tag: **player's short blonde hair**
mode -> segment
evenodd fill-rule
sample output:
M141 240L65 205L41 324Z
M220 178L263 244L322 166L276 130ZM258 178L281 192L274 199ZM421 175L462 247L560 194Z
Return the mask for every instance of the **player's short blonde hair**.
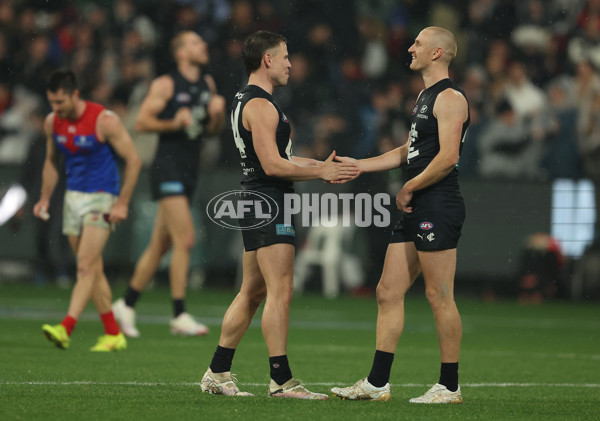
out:
M448 63L453 60L456 56L457 52L457 44L456 39L453 33L443 28L433 26L425 28L431 36L430 35L429 40L433 47L438 48L438 47L443 49L445 57Z

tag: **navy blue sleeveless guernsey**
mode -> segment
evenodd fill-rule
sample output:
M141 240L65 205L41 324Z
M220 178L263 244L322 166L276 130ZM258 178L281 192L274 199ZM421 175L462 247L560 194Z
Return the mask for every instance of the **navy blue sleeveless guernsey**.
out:
M186 129L178 131L160 132L159 141L153 165L164 168L169 168L174 165L196 174L197 170L202 137L208 118L207 106L211 98L211 91L203 76L196 82L190 82L181 75L178 70L168 73L174 83L174 93L162 112L158 115L158 119L173 119L178 110L183 107L188 107L192 115L192 125Z
M422 172L439 152L440 148L437 118L432 113L437 96L446 89L453 89L459 92L467 99L465 94L461 87L451 79L447 78L439 81L422 92L413 110L410 133L410 141L407 164L408 181ZM459 191L458 176L458 165L443 179L437 183L415 193L424 193L430 191ZM459 154L462 148L466 131L470 122L470 112L463 126Z
M288 119L269 93L255 85L248 85L235 95L231 110L231 121L234 138L237 147L240 153L242 171L243 175L242 184L245 188L252 188L260 186L279 186L285 188L292 188L293 182L266 175L254 148L253 142L252 133L244 128L242 121L242 112L247 103L254 98L263 98L271 102L277 111L279 116L279 120L276 132L276 142L278 151L280 156L285 159L290 159L292 154L292 143L290 139L291 128Z

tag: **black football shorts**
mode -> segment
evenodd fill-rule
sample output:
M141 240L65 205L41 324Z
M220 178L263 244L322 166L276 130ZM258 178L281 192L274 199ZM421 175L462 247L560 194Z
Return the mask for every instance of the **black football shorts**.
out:
M262 247L281 243L295 245L295 227L293 214L288 224L285 223L284 210L284 195L287 193L293 193L293 189L286 188L275 186L255 186L251 187L244 187L245 191L257 192L264 196L268 196L276 206L270 207L269 209L277 208L277 213L273 212L269 222L265 223L264 218L258 218L252 209L244 218L239 220L240 229L242 229L242 234L245 251L252 251Z
M461 235L461 231L465 216L465 208L463 199L459 192L428 192L420 195L414 195L411 204L413 209L412 213L401 213L399 221L392 231L390 243L413 242L419 251L436 251L456 248Z

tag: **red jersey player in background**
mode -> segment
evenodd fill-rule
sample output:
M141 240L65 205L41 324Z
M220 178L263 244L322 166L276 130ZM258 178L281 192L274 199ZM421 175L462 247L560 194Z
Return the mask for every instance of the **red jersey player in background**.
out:
M47 137L45 162L43 167L41 197L34 207L34 216L44 219L50 218L47 212L50 199L59 177L55 162L58 150L65 155L67 189L65 195L63 218L63 233L68 236L69 242L77 258L77 278L72 293L67 315L59 325L45 324L42 329L45 336L59 348L68 348L71 334L88 301L92 298L103 322L105 333L91 350L96 352L126 349L126 341L116 322L111 309L111 291L103 269L102 253L113 227L127 218L129 204L141 167L141 160L129 135L117 115L100 105L80 98L75 75L71 70L58 70L51 75L47 87L47 96L53 111L45 119L44 130ZM121 187L117 164L116 153L125 160L124 180Z

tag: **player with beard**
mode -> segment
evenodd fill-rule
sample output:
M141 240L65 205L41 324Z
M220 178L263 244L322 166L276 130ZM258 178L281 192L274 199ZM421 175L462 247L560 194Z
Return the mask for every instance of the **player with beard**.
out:
M111 309L111 290L104 272L102 254L114 225L126 219L128 215L128 207L141 167L141 160L129 135L117 115L100 105L80 98L75 75L69 70L58 70L51 75L47 87L47 97L53 111L45 118L44 128L47 138L40 200L34 205L34 215L47 221L50 198L58 182L57 153L61 152L65 155L66 188L63 213L63 230L77 258L77 278L72 292L67 315L59 325L44 324L42 328L44 335L60 349L69 348L71 334L88 302L92 297L104 326L105 335L101 336L92 351L117 351L127 348L126 339L120 331ZM120 156L125 162L124 180L121 187L116 155Z

